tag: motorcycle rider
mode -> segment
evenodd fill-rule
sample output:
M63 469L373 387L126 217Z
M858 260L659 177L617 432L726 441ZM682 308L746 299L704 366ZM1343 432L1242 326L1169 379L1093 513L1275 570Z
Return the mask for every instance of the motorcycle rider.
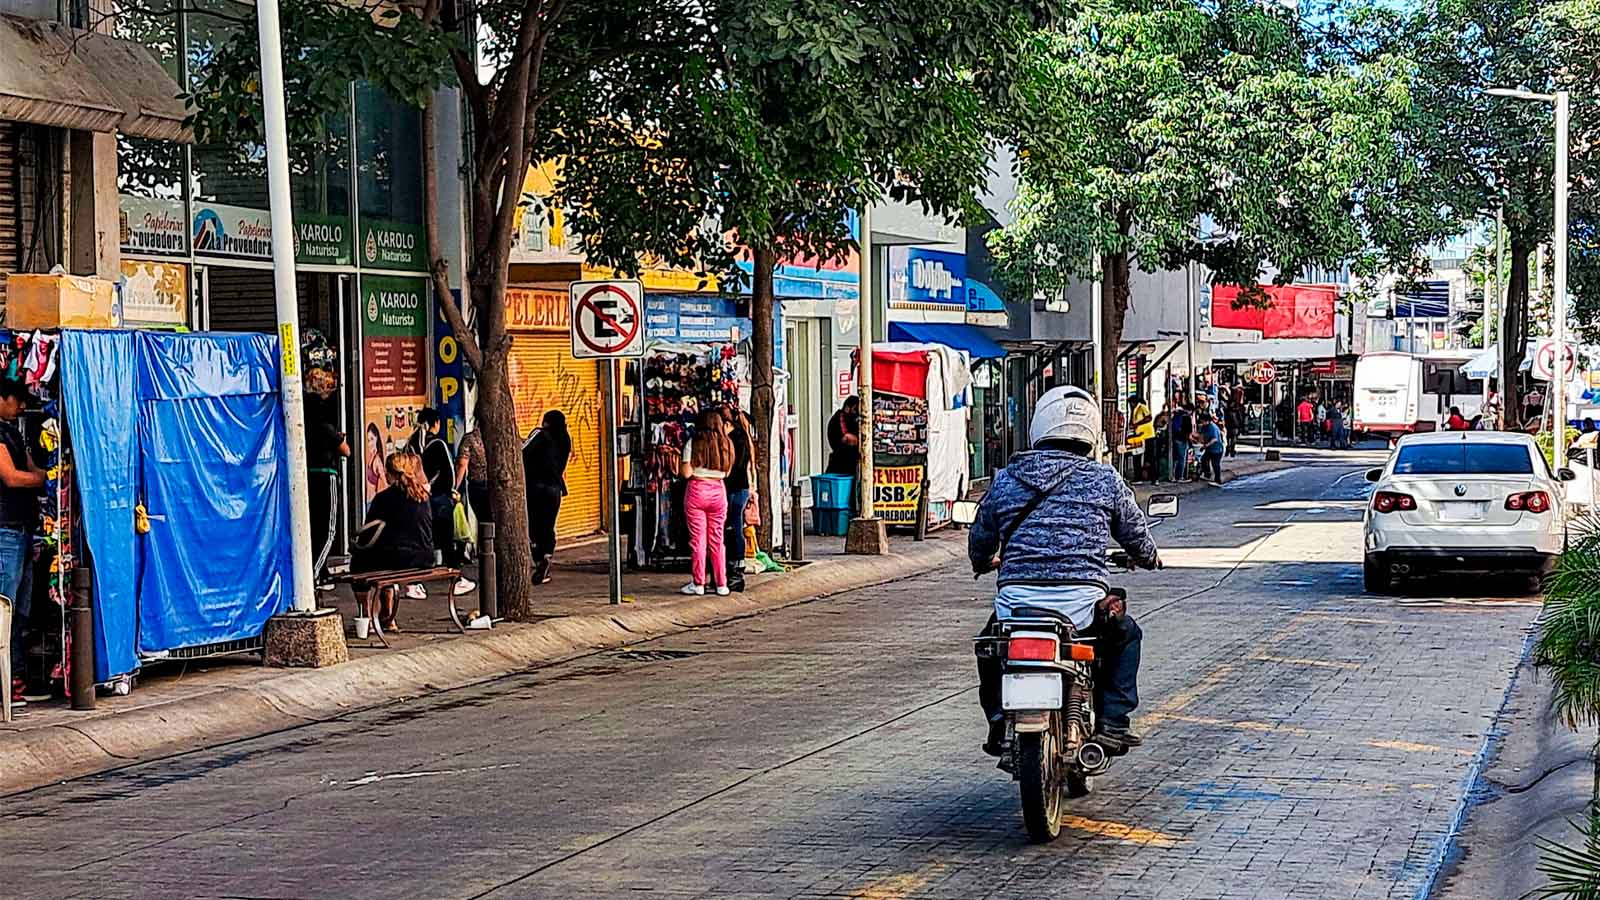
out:
M1091 738L1116 756L1143 742L1131 729L1130 713L1138 706L1137 679L1142 634L1120 595L1109 594L1106 546L1115 538L1136 566L1158 568L1161 562L1145 518L1129 486L1113 468L1097 460L1102 427L1099 403L1080 387L1056 387L1039 399L1030 427L1030 451L1016 454L994 481L980 505L969 539L969 558L976 574L999 569L998 590L989 629L1019 606L1049 609L1069 619L1078 633L1094 637L1099 673L1095 680L1097 734ZM1001 693L1002 659L980 655L977 660L980 680L979 697L990 726L984 751L998 757L1005 732Z

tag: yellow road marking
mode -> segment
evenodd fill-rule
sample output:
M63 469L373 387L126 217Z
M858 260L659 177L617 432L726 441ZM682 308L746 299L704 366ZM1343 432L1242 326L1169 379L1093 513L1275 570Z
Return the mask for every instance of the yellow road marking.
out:
M1398 620L1352 616L1340 613L1317 611L1306 611L1300 614L1343 623L1354 624L1384 625L1398 624Z
M1237 664L1229 662L1219 666L1188 688L1174 694L1153 710L1152 714L1158 716L1169 715L1185 708L1212 687L1227 680L1235 671Z
M941 863L929 866L916 872L898 874L877 880L849 895L858 900L901 900L926 886L938 875L946 869L946 864Z
M1346 670L1356 670L1361 668L1361 664L1351 662L1289 657L1261 654L1251 657L1252 661L1273 662Z
M1063 825L1076 831L1107 837L1141 846L1172 847L1181 843L1180 839L1155 831L1121 823L1094 819L1073 815L1065 815L1063 819Z
M1245 720L1241 721L1232 721L1218 718L1158 712L1142 718L1143 723L1152 723L1166 720L1269 733L1283 733L1298 736L1308 736L1313 732L1294 726Z
M1407 752L1434 753L1450 753L1463 756L1474 756L1474 751L1447 748L1435 745L1405 741L1391 740L1375 740L1366 742L1367 745L1375 748L1397 750Z

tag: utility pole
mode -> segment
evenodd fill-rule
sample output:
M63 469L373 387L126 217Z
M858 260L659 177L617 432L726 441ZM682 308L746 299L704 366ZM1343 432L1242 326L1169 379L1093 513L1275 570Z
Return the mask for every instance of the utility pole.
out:
M310 613L316 609L310 534L305 429L301 375L298 303L295 279L294 236L287 145L286 120L278 0L261 0L256 6L257 11L268 170L271 235L277 326L280 348L280 387L285 421L290 509L289 514L293 569L293 608L296 613Z
M1093 255L1091 291L1092 346L1093 360L1093 376L1091 380L1092 392L1103 413L1106 407L1104 399L1104 379L1115 374L1103 372L1104 350L1102 259L1098 249ZM1103 420L1101 429L1106 436L1110 433L1105 430L1113 423ZM1109 447L1109 439L1104 443Z
M271 618L264 633L267 664L272 665L320 667L348 661L341 618L336 610L317 611L311 545L298 307L295 279L295 236L293 225L278 0L258 0L256 5L267 160L277 334L279 340L280 390L284 416L291 555L292 613Z
M1553 303L1553 336L1556 349L1551 378L1553 407L1555 414L1552 436L1552 467L1559 470L1565 467L1566 457L1565 431L1567 419L1565 402L1567 349L1566 340L1568 237L1568 158L1569 94L1565 91L1557 91L1554 96L1555 116L1555 175Z
M859 218L859 360L858 392L860 405L860 516L849 524L846 542L846 553L866 555L881 555L888 551L885 524L875 516L875 470L873 448L873 364L872 347L875 317L875 299L871 233L871 205L864 203Z

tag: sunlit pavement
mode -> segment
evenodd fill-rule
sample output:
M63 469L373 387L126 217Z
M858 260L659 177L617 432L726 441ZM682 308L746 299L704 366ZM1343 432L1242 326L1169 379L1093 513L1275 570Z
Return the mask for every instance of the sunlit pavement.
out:
M979 752L982 729L968 638L984 623L989 588L956 568L366 713L0 800L0 840L7 862L0 897L392 897L892 897L1362 898L1426 896L1537 607L1512 586L1473 581L1419 586L1396 598L1363 595L1359 561L1363 472L1379 455L1328 456L1185 498L1182 517L1158 531L1168 569L1123 578L1146 636L1138 722L1147 744L1095 782L1092 796L1074 802L1063 838L1048 847L1024 842L1014 785Z

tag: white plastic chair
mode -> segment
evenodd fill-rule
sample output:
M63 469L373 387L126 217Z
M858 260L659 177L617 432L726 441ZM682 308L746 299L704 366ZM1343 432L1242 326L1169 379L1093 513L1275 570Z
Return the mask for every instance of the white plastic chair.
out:
M13 600L0 594L0 723L9 723L13 720L12 705L12 669L10 645L13 613Z

